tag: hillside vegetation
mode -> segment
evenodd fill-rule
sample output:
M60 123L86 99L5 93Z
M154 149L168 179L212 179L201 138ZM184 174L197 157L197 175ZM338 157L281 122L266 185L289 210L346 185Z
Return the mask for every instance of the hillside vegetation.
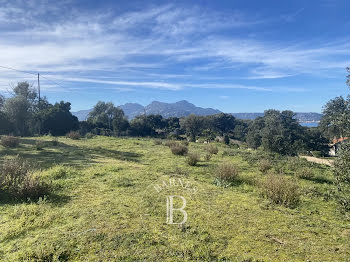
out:
M27 200L10 198L2 191L0 209L0 261L346 261L350 256L350 224L340 212L334 199L335 188L330 167L318 165L291 157L283 157L257 150L240 149L214 143L209 148L206 144L193 143L189 144L171 141L150 139L98 137L74 140L62 137L56 139L48 137L22 138L17 148L0 146L0 165L18 155L33 165L37 176L50 187L50 192L44 198ZM166 225L166 197L168 193L181 194L187 199L188 221L183 225ZM154 186L170 179L181 179L190 183L194 191L166 188L161 192L156 191ZM188 148L188 153L174 155L170 149L176 143ZM188 161L191 155L200 156L199 162Z

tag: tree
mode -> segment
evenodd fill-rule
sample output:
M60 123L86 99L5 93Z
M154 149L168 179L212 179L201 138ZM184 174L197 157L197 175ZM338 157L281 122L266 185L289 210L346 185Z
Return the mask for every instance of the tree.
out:
M350 97L348 96L346 100L341 96L330 100L323 108L323 116L320 123L320 126L329 138L337 137L341 137L349 135L350 121Z
M116 136L119 136L126 132L130 125L129 124L128 120L124 117L120 117L118 118L114 118L112 122L113 129Z
M180 120L180 124L181 128L185 130L187 136L191 141L195 141L197 136L200 134L204 126L204 121L203 117L194 115L195 114L192 114L187 117Z
M30 103L25 97L21 96L17 96L7 99L4 105L4 112L9 120L12 122L14 129L14 133L18 135L29 135L29 124L31 120L32 114L30 110L31 109L31 105Z
M248 133L247 131L246 141L249 147L255 149L256 149L261 146L262 142L262 137L261 132L265 125L265 123L264 118L260 117L259 117L252 121L248 127Z
M112 129L112 123L114 119L118 118L120 119L124 117L124 113L122 109L115 107L113 103L111 102L107 103L100 101L94 106L94 107L92 111L89 114L88 120L87 121L93 124L97 127L101 128L105 128Z
M262 144L265 149L269 151L278 153L286 155L294 155L298 152L303 150L305 144L303 140L304 136L304 129L299 124L295 118L293 111L286 111L280 112L276 110L266 110L264 117L264 127L261 132L262 138Z
M0 111L0 135L3 134L8 134L10 133L12 129L12 125L11 123L5 114L6 113L4 113Z
M64 135L70 131L77 130L79 126L79 122L77 117L73 116L70 111L71 107L71 103L62 101L46 109L41 111L42 127L42 132L47 134L50 133L55 136L60 135Z
M0 93L0 110L1 110L5 102L5 100L4 95L3 97Z
M336 184L338 191L338 201L345 212L346 211L350 211L350 143L347 142L342 144L338 158L335 160L334 165L335 184Z
M210 127L213 131L217 132L220 136L223 136L231 131L233 131L236 125L236 120L234 116L230 114L229 114L222 113L210 116L209 115L210 123Z

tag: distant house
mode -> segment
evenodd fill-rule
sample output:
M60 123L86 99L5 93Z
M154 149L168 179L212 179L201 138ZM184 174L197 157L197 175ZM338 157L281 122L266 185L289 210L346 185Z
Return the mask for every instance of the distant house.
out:
M337 154L341 144L345 141L349 139L348 137L342 137L340 138L334 138L331 144L330 143L330 148L329 155L332 156L337 156Z

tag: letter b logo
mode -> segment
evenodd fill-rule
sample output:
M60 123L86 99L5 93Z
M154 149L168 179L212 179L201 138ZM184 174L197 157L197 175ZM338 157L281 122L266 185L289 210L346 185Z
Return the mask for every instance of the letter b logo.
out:
M184 224L187 220L187 213L184 209L186 206L186 200L184 197L180 196L168 196L167 199L167 224ZM179 223L174 223L173 217L174 211L180 211L183 215L183 220ZM173 205L173 201L175 197L182 199L183 204L181 208L174 208Z

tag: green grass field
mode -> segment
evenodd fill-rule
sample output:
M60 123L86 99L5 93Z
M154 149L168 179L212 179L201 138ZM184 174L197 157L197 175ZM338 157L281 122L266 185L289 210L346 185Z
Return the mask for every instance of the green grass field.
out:
M350 223L338 209L332 193L335 189L330 167L300 161L314 170L316 176L309 180L297 178L302 192L301 203L293 209L274 204L260 195L259 182L265 175L258 170L258 161L265 153L246 149L235 149L218 143L219 152L208 161L204 160L205 144L189 144L189 151L201 152L202 157L197 166L189 166L186 162L186 157L173 155L166 145L156 145L152 139L96 137L92 139L73 140L59 137L56 147L50 143L51 137L35 138L22 138L19 148L7 149L0 145L0 162L17 155L29 160L37 169L36 173L53 186L52 194L38 201L17 202L8 198L0 199L0 261L7 261L350 261ZM171 194L181 195L186 198L188 219L184 225L170 225L166 223L166 196ZM229 186L215 185L215 168L220 162L234 162L239 168L239 181ZM153 185L180 178L196 188L195 192L176 186L157 192ZM293 164L299 161L295 159L276 158L274 168L283 170L284 175L293 178L295 170ZM49 141L41 151L35 148L36 139Z

